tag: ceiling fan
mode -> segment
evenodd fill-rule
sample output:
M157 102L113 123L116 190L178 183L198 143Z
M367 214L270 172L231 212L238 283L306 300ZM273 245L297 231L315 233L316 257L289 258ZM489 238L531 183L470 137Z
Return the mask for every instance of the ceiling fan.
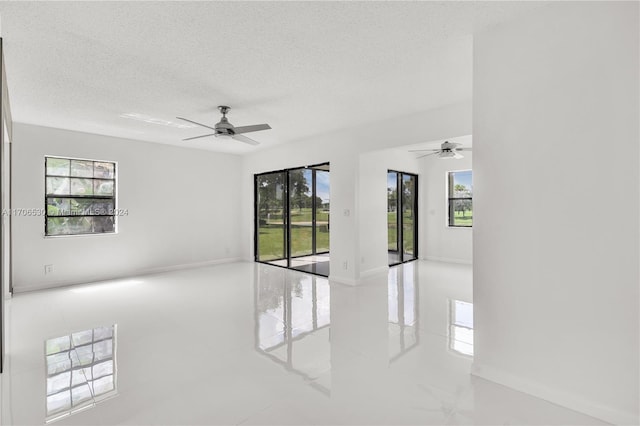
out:
M465 157L458 152L463 151L471 151L471 148L459 147L461 145L458 143L453 143L446 141L442 143L440 149L414 150L410 150L410 152L421 152L432 151L427 154L421 155L416 158L420 158L433 155L437 155L437 158L444 159L460 159Z
M221 120L213 127L184 118L180 117L177 117L178 119L210 129L214 131L214 133L183 139L185 141L206 137L212 136L220 138L229 138L253 145L258 145L258 142L243 135L245 133L271 129L271 127L267 124L261 124L235 127L230 123L226 117L226 115L231 108L228 106L218 106L218 108L222 114Z

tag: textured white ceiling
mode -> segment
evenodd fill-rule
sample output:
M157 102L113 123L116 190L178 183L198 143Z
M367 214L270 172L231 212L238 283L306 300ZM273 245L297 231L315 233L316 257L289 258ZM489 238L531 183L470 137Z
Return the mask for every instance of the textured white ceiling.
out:
M231 105L230 120L235 126L268 122L274 129L249 135L266 147L361 124L422 111L471 98L472 33L538 6L529 2L47 2L1 2L0 7L1 30L4 40L8 81L14 121L149 141L238 153L259 149L241 143L210 138L194 142L180 142L184 138L206 133L206 129L182 129L125 118L121 114L138 114L173 122L178 115L213 125L218 119L217 104Z

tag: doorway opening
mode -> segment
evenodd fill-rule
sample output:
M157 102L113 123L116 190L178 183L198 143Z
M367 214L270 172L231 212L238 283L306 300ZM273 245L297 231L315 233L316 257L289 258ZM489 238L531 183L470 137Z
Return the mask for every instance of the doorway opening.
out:
M387 176L388 238L388 261L390 266L418 259L418 201L417 197L418 189L418 176L410 173L389 170Z
M254 181L255 209L255 261L329 277L329 243L330 227L329 212L330 206L329 163L315 165L257 174Z

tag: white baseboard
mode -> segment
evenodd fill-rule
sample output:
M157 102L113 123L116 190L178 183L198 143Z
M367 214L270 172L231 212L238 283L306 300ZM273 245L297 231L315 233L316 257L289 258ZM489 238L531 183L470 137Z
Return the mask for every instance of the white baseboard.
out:
M426 256L422 258L422 259L430 261L435 261L440 262L451 263L468 265L472 265L473 263L472 261L467 259L447 258L431 256Z
M351 286L356 286L362 284L366 280L380 274L387 274L389 267L387 266L381 266L383 267L378 267L367 270L360 273L360 277L356 279L352 278L341 277L332 275L329 277L329 281L332 282L343 284Z
M367 270L360 273L360 280L372 277L381 274L388 274L389 268L389 266L380 266L382 267L378 267Z
M343 284L351 286L355 286L358 285L358 280L344 277L338 277L330 275L329 278L329 282Z
M240 257L226 258L190 263L135 270L129 272L107 275L96 275L77 280L66 280L46 283L30 286L14 286L13 293L17 294L21 293L65 287L84 284L89 284L101 282L129 278L188 269L193 269L203 267L242 261Z
M478 377L509 387L516 390L567 408L604 421L609 423L621 425L637 425L640 420L636 414L619 410L612 407L603 405L596 402L587 400L576 395L550 388L544 385L509 373L501 370L474 362L471 369L471 374Z

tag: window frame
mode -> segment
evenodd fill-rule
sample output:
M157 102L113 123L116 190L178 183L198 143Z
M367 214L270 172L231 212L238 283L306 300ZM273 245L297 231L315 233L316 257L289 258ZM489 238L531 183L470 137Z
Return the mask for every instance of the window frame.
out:
M44 155L44 162L44 238L90 237L91 236L114 235L118 234L118 206L117 199L118 189L117 185L118 181L118 164L116 161L62 156L58 155ZM113 181L113 195L93 195L89 196L67 195L49 195L47 189L47 177L65 177L70 179L74 177L69 174L68 176L50 175L47 172L47 158L75 161L90 161L96 163L109 163L114 165L113 178L77 177L79 178L95 180L109 180ZM85 199L96 199L108 201L113 200L113 213L104 215L48 215L48 198ZM57 217L113 217L113 231L92 232L65 234L49 234L48 225L48 219Z
M464 169L460 170L451 170L446 172L446 193L445 193L447 209L446 226L448 228L473 229L473 216L471 220L471 225L454 225L455 214L452 216L453 206L453 201L460 200L470 200L472 208L473 211L473 193L471 193L471 197L452 197L453 192L452 188L453 182L453 174L457 173L466 172L470 172L473 181L473 173L472 169Z
M387 266L395 266L417 260L419 260L419 216L419 176L418 174L391 169L387 169L387 180L389 174L394 173L396 174L396 228L396 244L399 260L398 262L391 263ZM404 217L402 213L403 201L402 192L403 180L407 176L413 179L415 184L414 189L412 208L414 212L412 235L413 234L414 249L413 258L405 259L404 244ZM387 240L388 242L388 221L387 219ZM387 254L389 252L387 243ZM387 199L387 207L388 205L388 197Z

